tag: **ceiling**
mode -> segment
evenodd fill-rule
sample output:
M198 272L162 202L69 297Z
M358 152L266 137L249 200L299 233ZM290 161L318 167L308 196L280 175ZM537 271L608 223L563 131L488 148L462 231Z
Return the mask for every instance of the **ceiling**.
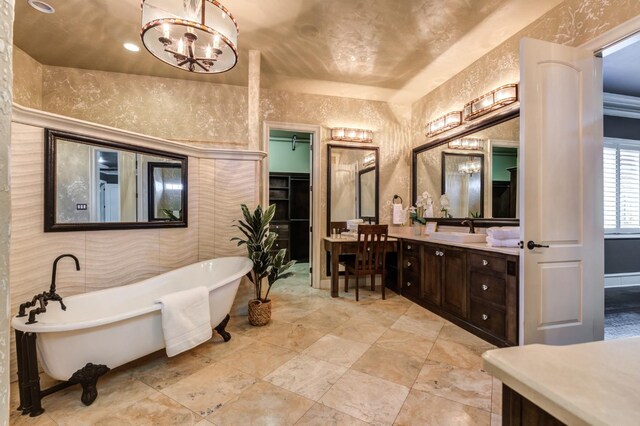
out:
M231 71L217 75L197 75L162 64L143 49L135 54L121 47L124 42L139 42L140 16L140 0L47 0L57 11L50 16L31 9L26 0L17 0L14 39L15 44L43 64L96 70L205 81L223 84L247 85L248 50L261 50L262 86L267 87L303 87L312 91L357 97L389 100L396 92L404 90L408 97L398 101L413 101L427 92L416 93L411 85L425 89L425 82L446 80L562 1L560 0L401 0L222 0L238 21L240 54L238 65ZM438 65L438 60L455 51L455 66L449 64Z
M618 50L605 56L603 60L603 70L604 90L605 92L631 96L640 97L640 59L640 41L637 41L623 46Z

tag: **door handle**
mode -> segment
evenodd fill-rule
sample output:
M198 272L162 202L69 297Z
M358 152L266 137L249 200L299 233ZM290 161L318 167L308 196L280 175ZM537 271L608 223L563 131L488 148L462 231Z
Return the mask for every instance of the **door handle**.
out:
M407 267L410 267L412 265L410 261L407 262Z
M549 248L549 245L546 245L538 244L533 241L528 241L527 246L527 247L529 250L533 250L535 248Z

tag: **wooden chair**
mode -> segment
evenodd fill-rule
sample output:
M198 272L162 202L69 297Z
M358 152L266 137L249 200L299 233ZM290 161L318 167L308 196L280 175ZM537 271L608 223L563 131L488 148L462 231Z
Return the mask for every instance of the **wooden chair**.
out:
M388 225L364 225L360 224L358 228L358 241L355 258L348 259L344 262L345 270L345 292L348 292L348 285L350 273L355 275L356 302L359 300L359 280L360 276L370 275L371 279L371 290L375 291L375 276L381 273L382 283L382 299L385 300L385 286L386 246L388 234Z

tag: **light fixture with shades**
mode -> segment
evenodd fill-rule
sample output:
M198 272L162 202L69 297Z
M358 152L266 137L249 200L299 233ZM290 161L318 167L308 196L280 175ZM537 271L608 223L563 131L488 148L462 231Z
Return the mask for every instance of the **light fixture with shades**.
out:
M220 73L232 69L238 61L237 45L238 29L236 21L227 9L216 0L142 0L142 21L141 36L143 44L149 52L164 62L178 68L197 73Z
M518 100L518 84L509 84L500 87L484 95L465 104L463 112L465 122L466 121L472 120L493 111L515 102Z
M462 121L462 111L453 111L428 123L425 128L426 136L431 137L456 127L460 125Z
M367 168L375 165L376 161L376 157L375 153L370 153L365 156L363 160L363 165L362 163L363 168Z
M363 142L372 142L373 131L369 130L360 129L338 128L332 128L331 131L331 139L335 141Z
M458 172L461 174L472 174L479 173L481 170L481 162L478 160L471 160L459 164L458 167Z
M484 150L484 139L476 138L460 138L462 139L457 139L449 142L448 146L450 149L471 150Z

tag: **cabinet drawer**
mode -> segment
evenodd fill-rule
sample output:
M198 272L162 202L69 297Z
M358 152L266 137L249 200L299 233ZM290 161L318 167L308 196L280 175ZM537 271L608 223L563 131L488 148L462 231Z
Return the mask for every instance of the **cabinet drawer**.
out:
M270 227L270 232L274 232L278 235L278 239L282 239L287 240L289 237L289 224L271 224Z
M277 239L274 243L272 247L272 250L289 249L289 241L287 240Z
M412 275L406 276L403 276L402 291L402 295L407 295L416 299L420 298L421 294L420 289L420 283L419 278Z
M469 258L469 267L484 270L497 272L502 274L506 273L507 268L506 267L507 262L505 258L487 255L476 253L469 253L468 260Z
M471 297L470 306L470 322L475 325L490 332L500 338L506 338L506 316L504 312L494 308Z
M405 274L411 274L419 277L421 264L418 256L409 255L405 254L403 260L403 264L402 266Z
M419 252L419 244L414 242L408 241L404 241L402 246L403 250L404 256L418 256Z
M506 299L506 281L505 279L475 271L470 272L470 289L471 295L475 296L481 299L485 300L504 306Z

